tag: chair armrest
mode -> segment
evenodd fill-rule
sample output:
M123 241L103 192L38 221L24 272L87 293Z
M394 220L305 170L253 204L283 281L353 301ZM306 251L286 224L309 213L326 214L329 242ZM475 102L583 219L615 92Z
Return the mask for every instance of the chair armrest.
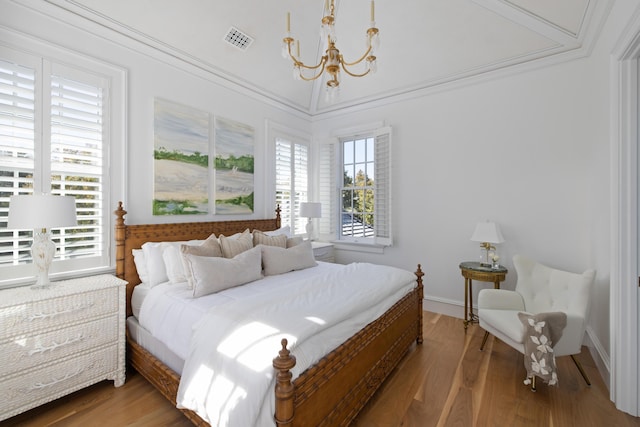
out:
M478 301L478 308L481 309L508 310L514 310L525 311L525 306L524 301L521 295L514 291L498 289L483 289L479 292Z

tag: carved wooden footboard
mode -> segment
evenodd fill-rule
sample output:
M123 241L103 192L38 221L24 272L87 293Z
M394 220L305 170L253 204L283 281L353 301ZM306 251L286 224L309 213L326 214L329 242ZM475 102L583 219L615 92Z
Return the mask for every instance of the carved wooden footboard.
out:
M331 426L348 425L355 417L415 342L422 343L422 329L423 273L419 264L416 273L416 287L380 317L368 325L303 373L293 381L290 370L295 364L295 360L286 347L286 341L273 363L278 376L275 390L276 406L275 421L278 426ZM212 233L232 234L247 229L274 230L280 227L279 207L275 219L169 224L126 225L124 219L125 212L120 203L116 212L116 274L129 282L127 293L127 313L131 314L131 296L134 286L140 283L133 260L132 249L138 249L145 241L174 241L198 239L205 239ZM131 365L175 405L180 376L139 345L128 336L127 356ZM193 412L181 410L196 425L209 425Z

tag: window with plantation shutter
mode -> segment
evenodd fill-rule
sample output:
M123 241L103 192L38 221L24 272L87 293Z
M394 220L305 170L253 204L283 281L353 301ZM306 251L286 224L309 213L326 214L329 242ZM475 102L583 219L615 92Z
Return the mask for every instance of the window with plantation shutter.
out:
M308 191L308 160L309 149L308 145L291 141L284 137L277 136L275 140L275 162L276 202L281 208L281 219L282 225L290 225L293 234L305 234L306 219L299 216L300 203L307 201Z
M51 236L57 247L56 254L50 270L52 274L109 267L110 212L105 203L108 198L109 184L108 173L109 133L105 124L109 122L109 77L85 71L87 67L74 68L21 52L2 48L0 56L0 286L13 279L18 284L21 278L35 276L31 258L32 230L7 230L7 220L10 196L22 194L48 193L75 197L78 226L51 230Z
M330 215L320 221L320 236L329 240L385 246L392 245L391 214L391 127L386 127L352 136L340 136L337 141L323 145L320 149L319 171L320 179L320 198L323 205L330 206Z

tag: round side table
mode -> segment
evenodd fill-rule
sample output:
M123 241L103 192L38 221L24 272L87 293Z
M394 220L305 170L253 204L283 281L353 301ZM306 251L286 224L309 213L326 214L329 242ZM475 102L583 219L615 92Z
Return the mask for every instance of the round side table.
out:
M465 279L465 302L464 325L466 331L469 324L478 322L478 317L473 311L473 303L472 284L474 280L485 282L490 282L494 283L494 289L500 289L500 282L505 280L508 270L501 265L496 268L482 264L478 262L462 262L459 266L462 275Z

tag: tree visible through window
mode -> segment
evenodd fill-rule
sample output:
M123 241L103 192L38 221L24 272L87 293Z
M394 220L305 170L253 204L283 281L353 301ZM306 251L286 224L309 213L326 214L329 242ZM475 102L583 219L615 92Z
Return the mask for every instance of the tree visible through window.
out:
M353 140L342 141L344 174L341 192L342 203L341 222L341 236L348 237L373 237L375 221L375 192L374 187L375 165L374 138L369 137Z

